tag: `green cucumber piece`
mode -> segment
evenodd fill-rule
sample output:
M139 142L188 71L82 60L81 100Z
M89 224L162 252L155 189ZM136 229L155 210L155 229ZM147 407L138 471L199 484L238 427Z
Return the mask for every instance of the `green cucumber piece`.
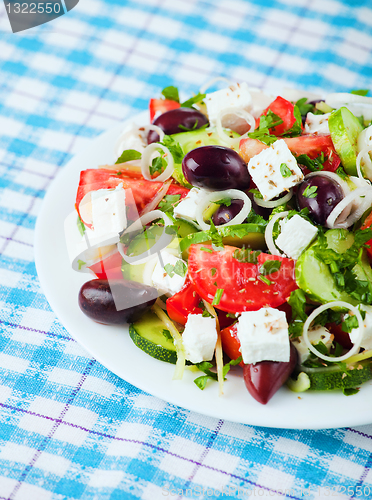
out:
M294 392L304 392L310 388L311 386L311 382L309 377L307 373L301 371L298 375L296 380L294 380L291 376L288 380L287 378L286 384L289 389Z
M173 342L163 331L167 330L166 326L155 314L150 311L148 311L137 321L131 324L129 328L129 334L135 345L152 357L165 362L176 364L177 358L176 349Z
M310 379L310 390L331 390L349 388L354 388L371 379L372 379L372 363L370 359L351 365L346 370L342 370L339 365L334 365L322 368L307 368L301 367Z
M328 121L331 138L337 153L341 160L343 166L348 174L353 176L357 175L356 164L356 159L358 152L357 145L359 133L364 129L359 120L346 107L342 107L331 114Z

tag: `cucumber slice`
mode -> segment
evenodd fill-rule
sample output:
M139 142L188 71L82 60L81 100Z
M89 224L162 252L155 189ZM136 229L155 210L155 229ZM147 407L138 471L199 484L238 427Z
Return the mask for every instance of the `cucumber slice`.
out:
M286 384L291 391L296 392L304 392L307 390L311 387L311 382L309 377L307 373L303 372L300 372L296 380L292 378L287 379Z
M338 365L321 368L303 368L310 380L310 390L329 390L349 388L354 388L371 379L372 379L372 363L370 359L351 365L346 370L342 370Z
M135 345L152 357L165 362L176 364L177 358L176 349L173 342L173 339L164 333L163 333L167 326L153 313L148 311L137 321L130 325L129 330L129 334Z
M348 174L353 176L357 175L356 164L356 159L358 152L357 145L359 133L364 129L359 120L346 107L342 107L331 114L328 123L332 140L337 153L340 157L343 166Z

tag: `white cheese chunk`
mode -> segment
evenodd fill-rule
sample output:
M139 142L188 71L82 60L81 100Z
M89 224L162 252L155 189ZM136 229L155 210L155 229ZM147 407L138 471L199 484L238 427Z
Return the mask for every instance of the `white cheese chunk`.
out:
M92 213L92 218L95 237L114 234L112 233L121 233L127 226L125 198L125 191L122 185L118 185L114 190L110 189L101 189L96 191L92 191L91 195Z
M257 311L242 312L237 324L237 336L241 344L241 351L243 362L246 364L256 363L264 360L288 362L290 357L290 345L288 331L288 326L285 313L273 308L263 308Z
M160 252L159 259L156 265L152 275L152 283L154 287L158 289L161 294L165 294L169 296L173 295L180 291L184 284L186 279L186 271L184 276L172 272L172 276L171 277L165 269L166 265L175 266L179 262L180 262L187 266L185 262L167 251L162 251L164 252Z
M315 345L321 342L330 350L334 337L324 326L319 325L314 328L308 331L308 337L311 344ZM298 354L298 360L300 365L310 357L310 352L302 337L297 337L293 342L297 350Z
M328 124L328 120L331 114L332 113L328 113L320 115L314 115L313 113L309 112L306 117L305 128L305 133L309 134L318 135L329 135L330 133Z
M361 343L361 347L368 350L372 349L372 306L360 305L360 309L366 312L365 319L363 320L364 328L363 335ZM359 334L355 328L349 334L350 339L353 343L356 341Z
M215 126L218 114L228 108L235 107L248 111L252 108L252 98L247 83L243 82L244 83L238 83L229 87L207 94L204 101L206 103L209 121L211 126ZM228 122L223 121L223 126L235 130L236 126L235 120L237 120L236 117Z
M174 216L177 218L181 218L186 220L192 222L196 220L196 216L197 208L198 201L204 198L204 190L197 188L192 188L185 198L181 200L179 204L174 208Z
M289 257L297 260L301 254L314 239L316 236L318 231L316 227L296 213L290 220L285 220L280 223L281 231L275 242L278 247Z
M268 148L251 158L248 164L248 170L254 182L262 195L264 200L270 200L280 195L283 191L287 191L294 186L303 180L304 176L295 159L284 140L277 140ZM291 173L284 169L281 173L281 167L284 163Z
M186 359L194 363L198 363L211 360L213 357L217 339L216 320L211 317L204 317L200 314L189 314L182 337L183 344Z

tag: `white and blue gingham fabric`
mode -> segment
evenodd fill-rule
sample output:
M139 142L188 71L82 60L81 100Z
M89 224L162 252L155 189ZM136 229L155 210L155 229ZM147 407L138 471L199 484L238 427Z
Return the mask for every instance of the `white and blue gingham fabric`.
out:
M372 427L314 431L271 429L242 425L203 416L168 404L134 387L105 369L71 338L48 305L38 281L33 258L34 225L47 188L69 159L100 133L145 108L164 86L176 85L189 95L211 78L220 75L255 86L280 89L286 86L315 90L344 91L372 88L372 3L366 0L97 0L81 0L76 8L50 24L17 34L11 33L4 6L0 6L0 455L0 500L122 500L175 498L219 498L372 499Z

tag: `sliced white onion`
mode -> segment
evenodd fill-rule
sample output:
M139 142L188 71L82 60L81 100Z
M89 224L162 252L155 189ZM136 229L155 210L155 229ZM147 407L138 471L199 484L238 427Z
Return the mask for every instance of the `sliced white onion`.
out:
M354 224L372 204L372 186L366 186L364 187L358 188L350 193L336 205L326 220L326 227L333 228L347 228ZM351 209L357 200L356 206L357 208L344 220L337 222L337 220L345 209L350 207Z
M370 184L370 180L372 180L372 163L371 159L370 154L372 151L372 146L368 146L364 148L363 148L359 153L356 160L356 166L357 170L358 178L362 180L366 183ZM362 159L364 163L364 169L366 176L369 180L367 180L365 179L361 170L361 163Z
M358 353L361 345L364 329L364 325L359 309L348 303L341 301L335 301L323 305L314 310L307 319L303 328L303 337L306 345L313 354L326 361L334 362L338 362L346 360L353 355ZM357 337L352 348L344 355L336 357L330 357L319 352L311 343L308 337L308 331L311 324L316 317L325 310L338 307L339 308L345 308L354 313L358 321Z
M141 168L143 177L148 181L163 182L170 178L173 172L174 168L174 162L173 157L168 148L158 143L152 143L146 147L142 155L141 164ZM150 166L152 161L154 157L153 154L155 153L159 154L157 149L161 149L164 153L166 155L167 165L166 169L158 176L156 178L152 178L150 172Z
M276 200L274 200L266 201L262 199L255 196L254 195L254 200L256 204L262 207L267 208L274 208L281 205L286 203L292 198L293 194L293 189L291 188L287 194L280 198Z
M166 248L171 242L174 236L166 233L166 227L173 224L172 220L163 212L159 210L155 210L148 213L139 218L124 231L123 235L136 231L142 230L145 225L155 220L160 219L164 219L164 229L162 235L154 245L140 255L131 257L125 254L124 249L124 245L120 242L117 243L117 247L119 252L125 261L130 264L142 264L153 258L155 254Z
M133 145L133 138L140 141L142 143L140 152L146 147L147 141L147 136L150 131L154 131L157 132L160 138L160 143L164 137L164 132L161 128L157 126L152 124L141 126L136 125L132 123L131 127L124 130L117 140L114 149L115 157L119 158L125 149L137 149ZM132 139L132 143L131 144L130 139Z
M248 136L248 133L253 132L255 128L255 118L247 111L237 107L230 107L224 109L220 111L216 119L216 125L217 133L221 139L223 141L232 147L239 144L240 140ZM248 131L241 136L232 138L224 130L222 124L222 119L226 116L232 114L244 119L250 127Z
M290 212L286 211L274 215L266 227L265 232L265 238L266 244L268 249L272 255L282 256L285 255L278 250L274 243L273 236L273 229L275 224L279 219L287 217L288 213Z
M372 97L362 96L356 94L346 93L332 93L327 95L325 100L326 104L327 104L333 108L339 108L343 104L361 104L372 105Z
M222 226L224 227L235 224L241 224L246 219L249 214L251 210L251 201L247 195L242 191L234 189L229 189L229 190L210 192L205 192L205 197L198 201L196 213L196 219L201 229L206 230L210 230L210 225L204 222L203 216L204 212L211 203L218 201L225 198L236 199L242 200L244 203L242 208L239 213L228 222Z
M225 77L219 76L220 77L216 77L210 80L200 88L199 92L202 94L206 93L207 90L211 87L217 82L221 81L225 82L229 85L235 85L233 81Z

